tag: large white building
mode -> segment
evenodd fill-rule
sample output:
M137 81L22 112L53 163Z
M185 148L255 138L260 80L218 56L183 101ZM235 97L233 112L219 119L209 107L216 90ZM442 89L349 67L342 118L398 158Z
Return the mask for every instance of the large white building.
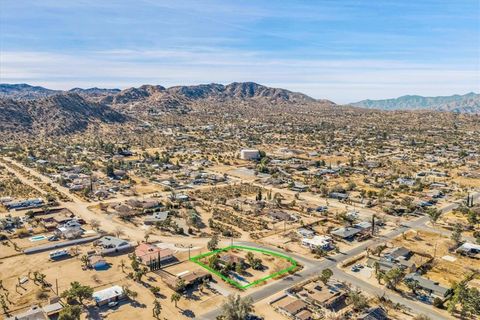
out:
M259 150L255 149L242 149L240 153L240 158L243 160L256 160L260 159L260 154Z

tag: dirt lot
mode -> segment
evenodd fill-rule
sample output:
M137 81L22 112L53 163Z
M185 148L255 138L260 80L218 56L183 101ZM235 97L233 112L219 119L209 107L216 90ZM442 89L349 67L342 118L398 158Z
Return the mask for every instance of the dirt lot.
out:
M476 260L458 255L449 252L448 248L452 245L452 241L447 237L434 233L426 231L418 231L418 233L412 232L406 233L406 240L401 236L396 238L392 242L394 246L404 246L412 251L430 254L436 258L432 269L425 274L426 277L434 281L438 281L442 285L449 287L452 281L458 281L462 280L464 276L473 270L480 271L480 263ZM454 257L453 261L444 260L448 256Z

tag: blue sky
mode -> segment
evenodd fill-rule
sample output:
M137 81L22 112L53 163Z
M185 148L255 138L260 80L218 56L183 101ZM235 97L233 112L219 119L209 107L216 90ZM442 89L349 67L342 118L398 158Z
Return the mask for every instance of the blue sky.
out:
M480 91L480 1L476 0L375 0L330 0L304 1L260 0L224 1L102 0L41 0L0 0L0 82L17 83L23 82L59 89L96 86L124 88L148 83L167 86L216 82L251 81L306 93L317 98L326 98L343 103L369 98L373 99L395 97L406 94L443 95Z

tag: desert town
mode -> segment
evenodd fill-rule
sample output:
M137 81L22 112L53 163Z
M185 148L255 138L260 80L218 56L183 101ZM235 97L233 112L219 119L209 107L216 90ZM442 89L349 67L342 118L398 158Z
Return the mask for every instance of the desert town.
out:
M448 114L434 120L430 114L421 114L422 130L417 130L415 123L392 127L388 117L375 128L368 128L376 113L370 113L354 127L344 126L345 119L335 124L324 123L296 126L295 121L304 122L307 115L298 114L281 120L264 115L248 124L230 118L221 126L206 114L195 117L205 119L201 126L187 117L187 125L173 125L166 131L164 123L140 128L141 134L124 135L122 140L109 140L86 135L54 139L36 143L4 142L0 149L0 238L0 302L4 319L135 319L231 319L228 314L240 311L250 319L448 319L458 317L473 319L478 316L480 279L480 167L479 122L470 118ZM437 128L452 121L456 123L447 135Z

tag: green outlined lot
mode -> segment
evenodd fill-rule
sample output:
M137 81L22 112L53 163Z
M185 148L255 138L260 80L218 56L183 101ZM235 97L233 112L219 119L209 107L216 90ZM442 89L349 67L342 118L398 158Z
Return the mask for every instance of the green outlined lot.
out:
M267 280L275 277L289 272L297 268L297 262L292 258L288 256L275 252L263 249L245 246L236 245L232 245L224 248L219 249L195 256L190 258L190 262L191 261L197 264L223 279L223 280L239 289L244 290L259 283L263 282ZM290 262L291 264L289 267L276 272L251 282L245 285L242 285L238 282L228 277L223 275L219 272L213 269L199 260L222 252L226 252L235 249L242 250L253 251L272 256L284 259Z

